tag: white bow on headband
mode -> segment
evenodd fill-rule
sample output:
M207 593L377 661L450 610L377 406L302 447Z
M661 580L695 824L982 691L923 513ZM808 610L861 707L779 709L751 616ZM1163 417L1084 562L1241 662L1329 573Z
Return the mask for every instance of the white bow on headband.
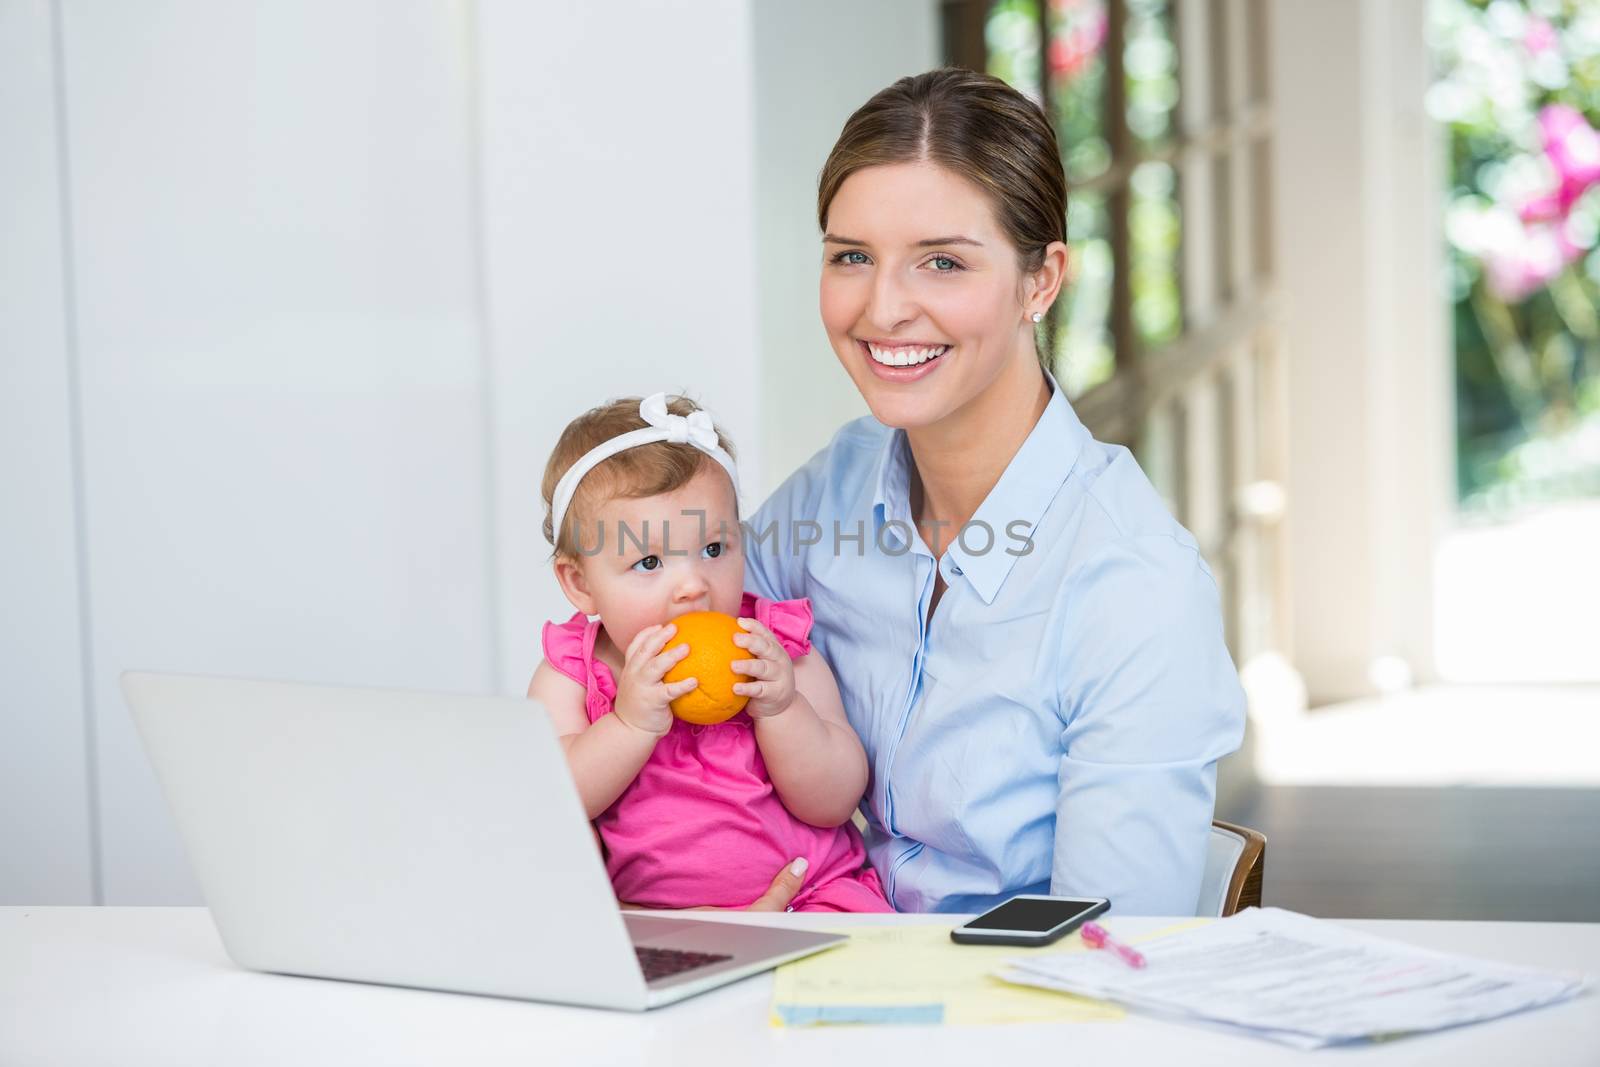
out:
M737 495L739 482L733 458L720 446L715 425L709 413L699 409L686 416L671 414L667 408L667 393L655 393L640 403L640 415L648 425L642 428L626 432L598 445L573 464L558 482L552 497L552 532L558 544L568 506L582 478L601 462L626 449L659 442L690 444L717 461L729 475Z
M691 443L701 450L711 454L720 449L717 431L711 416L705 410L696 410L686 417L668 413L666 393L658 393L644 399L640 406L640 415L649 425L668 431L664 440L671 443Z

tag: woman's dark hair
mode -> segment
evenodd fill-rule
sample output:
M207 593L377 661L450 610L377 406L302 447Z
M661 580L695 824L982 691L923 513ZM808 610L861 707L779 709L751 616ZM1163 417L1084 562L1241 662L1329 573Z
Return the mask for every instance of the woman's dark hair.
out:
M997 78L965 69L945 68L903 78L877 93L849 117L820 174L818 198L818 223L826 233L829 205L846 179L860 169L877 165L925 161L937 163L977 184L990 198L997 218L1017 250L1023 272L1038 270L1050 242L1066 240L1067 190L1060 152L1053 129L1038 105Z

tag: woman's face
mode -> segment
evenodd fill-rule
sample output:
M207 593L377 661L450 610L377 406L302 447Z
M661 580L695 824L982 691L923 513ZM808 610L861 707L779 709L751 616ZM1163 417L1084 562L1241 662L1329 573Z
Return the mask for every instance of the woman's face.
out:
M867 167L846 178L829 206L820 289L821 316L834 351L876 418L888 426L908 429L939 422L983 392L1016 360L1035 361L1032 340L1033 287L1020 271L1017 251L999 225L986 195L966 179L934 163L918 162Z

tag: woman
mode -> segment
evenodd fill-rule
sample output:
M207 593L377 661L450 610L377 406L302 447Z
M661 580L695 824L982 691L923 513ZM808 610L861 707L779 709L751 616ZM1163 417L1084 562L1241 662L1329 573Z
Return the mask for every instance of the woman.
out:
M772 495L749 524L747 588L769 599L813 598L816 644L835 668L850 721L864 742L872 772L866 803L868 851L892 903L900 910L978 912L1018 892L1109 897L1117 914L1194 914L1213 807L1216 761L1241 743L1244 698L1223 641L1217 587L1191 536L1172 518L1128 451L1093 440L1041 362L1034 335L1067 276L1065 181L1054 133L1037 107L998 80L968 71L940 70L898 81L850 117L821 174L818 210L824 241L820 310L833 349L873 415L850 423ZM781 879L757 906L780 906L789 888Z

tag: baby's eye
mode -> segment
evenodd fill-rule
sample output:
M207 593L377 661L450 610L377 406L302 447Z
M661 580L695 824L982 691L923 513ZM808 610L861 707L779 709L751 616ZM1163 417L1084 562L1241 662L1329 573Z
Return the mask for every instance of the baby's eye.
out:
M632 568L637 571L651 572L661 568L662 562L658 556L654 555L650 555L643 558L635 563Z
M707 544L703 550L704 555L708 558L717 558L721 556L725 550L724 543L719 541Z

